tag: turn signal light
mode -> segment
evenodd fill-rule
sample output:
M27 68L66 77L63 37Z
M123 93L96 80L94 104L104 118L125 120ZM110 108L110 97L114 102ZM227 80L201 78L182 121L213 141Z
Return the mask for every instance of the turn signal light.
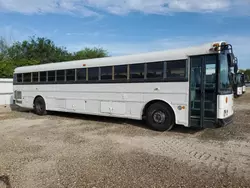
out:
M212 51L218 51L220 46L220 43L215 43L211 46L213 47L209 50Z
M225 101L226 101L227 104L228 102L228 98L227 96Z
M213 47L219 47L221 45L219 43L215 43L214 45L213 43Z

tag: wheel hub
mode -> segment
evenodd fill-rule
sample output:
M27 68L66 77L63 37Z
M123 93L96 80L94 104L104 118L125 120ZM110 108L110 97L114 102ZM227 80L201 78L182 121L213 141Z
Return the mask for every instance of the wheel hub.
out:
M160 124L165 122L166 118L166 115L161 111L156 111L153 115L153 119L156 123Z

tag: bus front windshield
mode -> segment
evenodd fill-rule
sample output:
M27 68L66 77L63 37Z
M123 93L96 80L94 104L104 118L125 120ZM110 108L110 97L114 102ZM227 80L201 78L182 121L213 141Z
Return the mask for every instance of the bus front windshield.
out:
M242 85L242 79L241 74L237 74L236 81L237 81L237 85L240 86Z
M230 77L229 79L230 74L229 76L230 69L228 63L228 56L225 54L221 54L220 57L220 90L224 90L223 91L227 90L231 90Z

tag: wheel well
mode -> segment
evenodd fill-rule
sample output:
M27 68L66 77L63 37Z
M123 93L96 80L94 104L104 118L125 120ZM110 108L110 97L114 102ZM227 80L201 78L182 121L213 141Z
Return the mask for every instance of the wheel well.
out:
M168 109L172 112L174 119L174 123L176 119L175 114L173 109L169 104L164 101L160 100L154 100L149 102L145 105L145 106L143 110L142 116L143 120L146 116L147 110L152 104L160 102L161 103L162 103L168 107Z
M33 101L33 106L35 103L36 99L40 97L43 98L43 97L39 95L35 97Z

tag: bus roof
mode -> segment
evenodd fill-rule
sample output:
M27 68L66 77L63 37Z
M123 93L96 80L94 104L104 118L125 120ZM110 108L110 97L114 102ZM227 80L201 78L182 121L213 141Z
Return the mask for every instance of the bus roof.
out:
M27 66L19 67L15 69L14 73L18 73L39 72L43 71L56 70L73 69L87 67L95 67L108 66L139 63L151 62L164 61L177 60L181 60L186 59L190 56L218 53L217 51L210 51L210 50L215 42L212 43L209 43L198 46L179 49L174 49L170 50L153 52L137 54L132 55L118 56L100 58L81 60L63 62L55 63L51 63L39 65ZM223 42L218 42L221 43Z

